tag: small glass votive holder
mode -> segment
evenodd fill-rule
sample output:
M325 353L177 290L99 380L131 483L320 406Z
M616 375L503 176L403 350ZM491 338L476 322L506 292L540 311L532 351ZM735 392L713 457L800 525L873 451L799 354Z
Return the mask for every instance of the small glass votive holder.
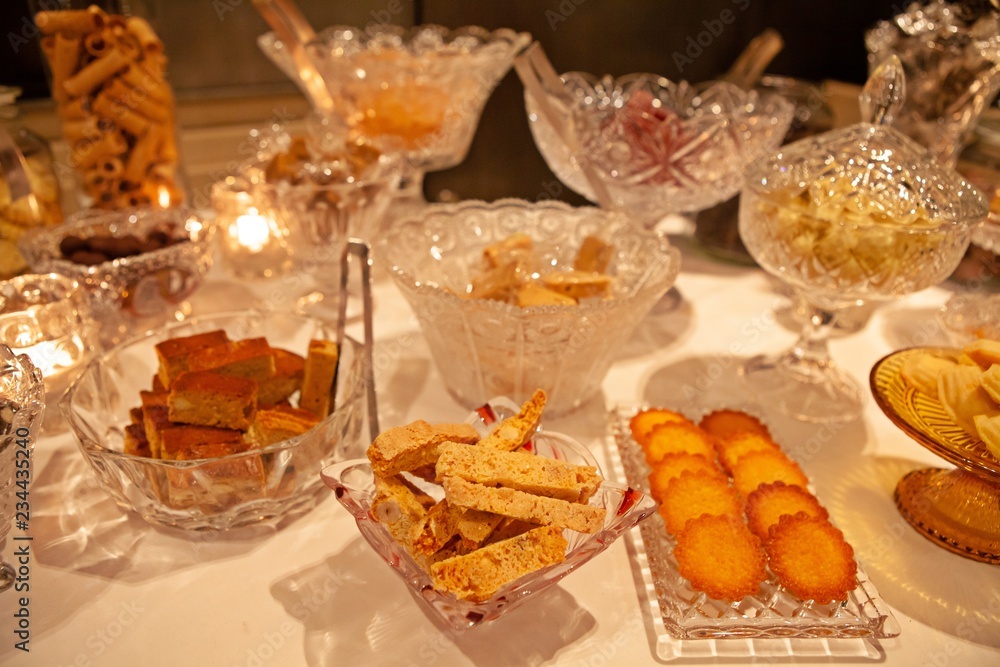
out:
M216 218L221 260L228 273L238 279L260 280L278 277L288 272L292 267L292 253L288 240L288 231L284 225L262 207L256 205L253 195L239 179L229 177L212 185L211 199Z
M8 347L14 354L27 356L43 377L47 404L51 409L46 410L42 426L42 431L55 432L61 430L65 425L55 405L97 350L97 327L86 290L74 278L54 273L44 274L26 274L0 282L0 342Z

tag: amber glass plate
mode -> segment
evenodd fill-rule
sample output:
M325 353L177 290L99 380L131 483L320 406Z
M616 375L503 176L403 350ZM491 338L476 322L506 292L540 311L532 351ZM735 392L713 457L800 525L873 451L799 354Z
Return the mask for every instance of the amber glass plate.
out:
M889 418L907 434L925 447L953 464L988 477L1000 483L1000 462L987 449L981 440L970 435L955 422L937 399L907 385L900 374L901 367L908 358L915 355L931 353L957 356L959 351L939 348L911 348L889 354L874 365L870 375L871 390L878 405Z
M958 351L944 348L911 348L889 354L874 365L870 374L870 387L877 404L893 423L922 446L955 465L955 469L921 469L912 471L901 479L896 488L895 499L900 513L919 532L939 546L978 561L1000 564L1000 463L978 438L971 436L952 419L938 400L908 385L899 372L907 359L915 355L931 353L957 356Z

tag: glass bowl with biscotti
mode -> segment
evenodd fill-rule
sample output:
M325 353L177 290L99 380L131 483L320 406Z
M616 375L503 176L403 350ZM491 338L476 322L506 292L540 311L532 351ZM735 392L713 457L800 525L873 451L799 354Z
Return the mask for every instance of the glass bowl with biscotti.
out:
M459 403L472 410L487 396L507 396L516 401L526 401L537 387L547 391L549 416L565 414L580 406L600 389L601 382L634 330L674 282L680 269L680 255L666 238L645 229L623 214L591 207L572 207L556 201L534 202L507 198L496 202L468 201L427 207L423 213L396 223L377 248L379 261L384 262L415 313L446 388Z
M499 618L545 590L610 546L617 538L654 513L657 504L647 495L605 480L592 453L580 441L541 427L547 394L538 389L520 406L504 396L492 399L480 406L462 422L430 422L420 419L382 431L367 449L365 458L341 462L324 469L321 476L353 518L365 540L427 606L449 626L459 631Z
M215 225L192 209L180 207L171 209L131 209L119 211L87 210L72 215L64 225L42 228L22 238L21 250L33 271L61 273L77 280L91 294L95 312L102 325L104 343L116 343L185 309L185 302L202 284L213 263L212 253Z
M323 485L318 472L331 463L357 456L365 446L360 440L366 383L361 345L347 336L338 346L335 325L295 314L246 312L201 316L132 338L96 358L72 385L60 405L83 454L101 485L121 508L133 511L152 524L188 530L222 530L253 524L274 525L289 516L304 513L316 503Z

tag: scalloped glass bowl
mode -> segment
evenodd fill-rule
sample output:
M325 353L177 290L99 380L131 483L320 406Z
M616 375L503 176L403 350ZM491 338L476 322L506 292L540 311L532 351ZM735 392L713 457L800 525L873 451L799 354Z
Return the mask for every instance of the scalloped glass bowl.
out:
M272 314L265 318L252 312L222 314L195 318L142 335L118 346L93 361L71 387L60 406L97 481L122 509L133 511L152 524L187 530L223 530L251 524L275 525L286 517L307 511L319 501L323 485L318 472L334 462L358 456L364 449L360 438L364 412L365 378L360 344L349 338L345 340L337 391L336 410L307 433L266 447L214 459L166 461L123 453L124 429L130 422L129 409L140 405L140 390L148 389L157 366L154 344L169 338L223 328L234 340L264 336L270 344L304 354L312 338L335 339L335 327L327 322L290 314Z
M471 26L451 30L437 25L423 25L410 28L374 23L366 27L332 26L322 30L307 48L349 126L378 142L382 150L403 153L412 167L422 170L439 170L456 165L465 158L486 100L510 67L516 54L530 42L530 35L506 29L492 30ZM271 32L258 37L259 48L293 81L299 81L298 72L284 44Z
M669 213L695 212L726 200L738 192L743 183L743 167L773 151L781 143L794 117L794 106L779 95L762 95L721 81L695 85L645 73L599 77L580 72L562 74L563 90L548 90L548 100L580 147L580 157L575 157L526 90L525 102L533 138L547 164L564 184L591 201L597 201L579 163L585 159L609 191L615 207L632 212L650 226Z
M565 560L520 578L506 585L488 600L481 602L467 601L434 589L432 579L413 559L403 546L394 539L384 526L372 518L371 505L375 492L373 475L367 458L341 462L323 470L322 476L327 485L335 491L338 501L352 514L363 537L375 551L406 583L412 592L454 629L460 630L499 618L548 588L607 548L620 536L654 513L657 505L652 498L629 488L605 481L588 504L607 510L603 528L592 535L570 530L564 531L568 544ZM565 435L540 429L532 439L534 454L601 469L592 453L579 442ZM487 403L498 421L516 413L519 406L503 396ZM489 426L477 410L465 420L475 426L483 436L489 432Z
M378 245L377 253L416 314L446 388L459 403L471 409L481 404L484 397L504 395L523 403L539 387L549 395L545 414L554 416L574 410L599 390L604 377L632 332L674 282L680 269L680 254L666 239L636 225L624 215L591 207L574 208L559 202L531 202L509 199L491 203L472 201L428 207L422 214L394 225L390 234ZM460 296L481 268L483 249L516 233L525 233L533 239L540 266L569 269L584 237L597 234L615 247L609 270L614 279L610 299L586 299L575 305L521 307L497 301Z
M118 327L114 334L108 334L111 343L118 342L145 318L162 318L184 308L184 301L200 287L213 263L213 244L215 226L190 208L163 209L134 209L119 211L87 210L73 215L63 225L41 229L22 238L22 252L34 271L40 273L59 273L76 279L91 295L96 316L105 326ZM85 238L101 235L123 236L131 234L144 237L153 231L169 228L188 235L189 240L159 249L90 266L75 263L62 257L59 246L61 240L70 234Z

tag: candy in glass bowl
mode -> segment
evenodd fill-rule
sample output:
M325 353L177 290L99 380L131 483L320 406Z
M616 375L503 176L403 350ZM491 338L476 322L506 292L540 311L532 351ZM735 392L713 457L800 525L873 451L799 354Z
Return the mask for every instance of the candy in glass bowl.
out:
M91 294L95 315L101 326L101 337L104 344L115 344L142 328L185 316L188 309L187 299L203 282L213 263L213 241L216 227L192 209L180 207L166 210L134 209L119 211L87 210L72 215L64 225L39 229L21 238L21 248L33 271L40 273L58 273L72 277Z
M475 409L485 396L504 395L522 402L538 387L548 394L548 414L555 415L572 411L597 392L604 377L626 340L677 278L681 257L665 237L660 237L619 213L592 207L575 208L555 201L533 203L509 198L491 203L476 201L430 206L421 214L395 224L377 248L378 261L384 262L417 316L447 390L464 406Z
M291 135L283 129L268 138L259 137L259 142L266 146L253 161L243 167L252 200L261 213L272 217L287 233L294 262L302 272L312 277L312 284L296 297L296 308L300 312L334 321L338 315L339 300L336 290L339 280L340 258L349 238L359 238L370 244L376 243L383 233L386 213L397 189L403 168L399 156L382 152L364 138L347 138L335 127L314 115L307 125L307 135Z
M510 68L514 56L531 40L527 34L507 29L488 30L473 26L451 29L436 25L423 25L410 28L379 24L365 27L332 26L322 30L306 49L334 100L341 120L356 133L374 141L382 150L403 155L409 167L402 195L423 202L422 183L424 173L454 166L465 159L488 96ZM261 49L288 76L298 82L302 77L288 48L275 33L266 33L257 40Z
M363 449L360 442L366 387L365 363L360 344L346 337L335 355L336 328L327 322L294 314L245 312L196 317L128 340L95 359L72 385L60 405L81 450L101 486L122 509L133 511L152 524L187 530L222 530L254 524L276 525L281 519L313 508L323 487L318 471L336 461L356 457Z
M861 123L791 143L768 159L749 167L740 205L739 234L751 255L763 269L794 288L811 308L799 341L784 354L751 358L740 371L758 398L769 397L779 408L800 419L817 422L849 421L860 416L862 396L859 384L838 369L829 355L827 340L838 313L862 303L892 299L939 284L953 272L968 247L974 226L987 214L988 208L981 194L955 171L931 159L923 148L890 126Z
M594 202L602 200L585 173L586 168L607 192L604 205L628 211L650 227L666 214L700 211L735 195L743 183L743 166L769 154L780 144L792 121L794 106L781 96L748 91L723 81L696 85L651 74L631 74L616 78L608 75L599 78L579 71L562 74L559 89L544 87L547 101L564 127L555 128L528 89L525 94L526 107L534 140L550 168L565 185Z
M650 496L605 480L592 453L577 440L541 427L544 392L535 392L523 406L499 396L479 406L463 423L430 424L420 420L382 432L369 447L367 458L342 462L323 469L322 478L353 517L364 539L423 602L454 630L463 630L503 617L583 565L653 513L657 504ZM473 468L485 473L496 485L485 486ZM461 518L450 531L443 519L449 515ZM410 466L420 458L430 475ZM448 441L437 445L436 438L446 435Z

